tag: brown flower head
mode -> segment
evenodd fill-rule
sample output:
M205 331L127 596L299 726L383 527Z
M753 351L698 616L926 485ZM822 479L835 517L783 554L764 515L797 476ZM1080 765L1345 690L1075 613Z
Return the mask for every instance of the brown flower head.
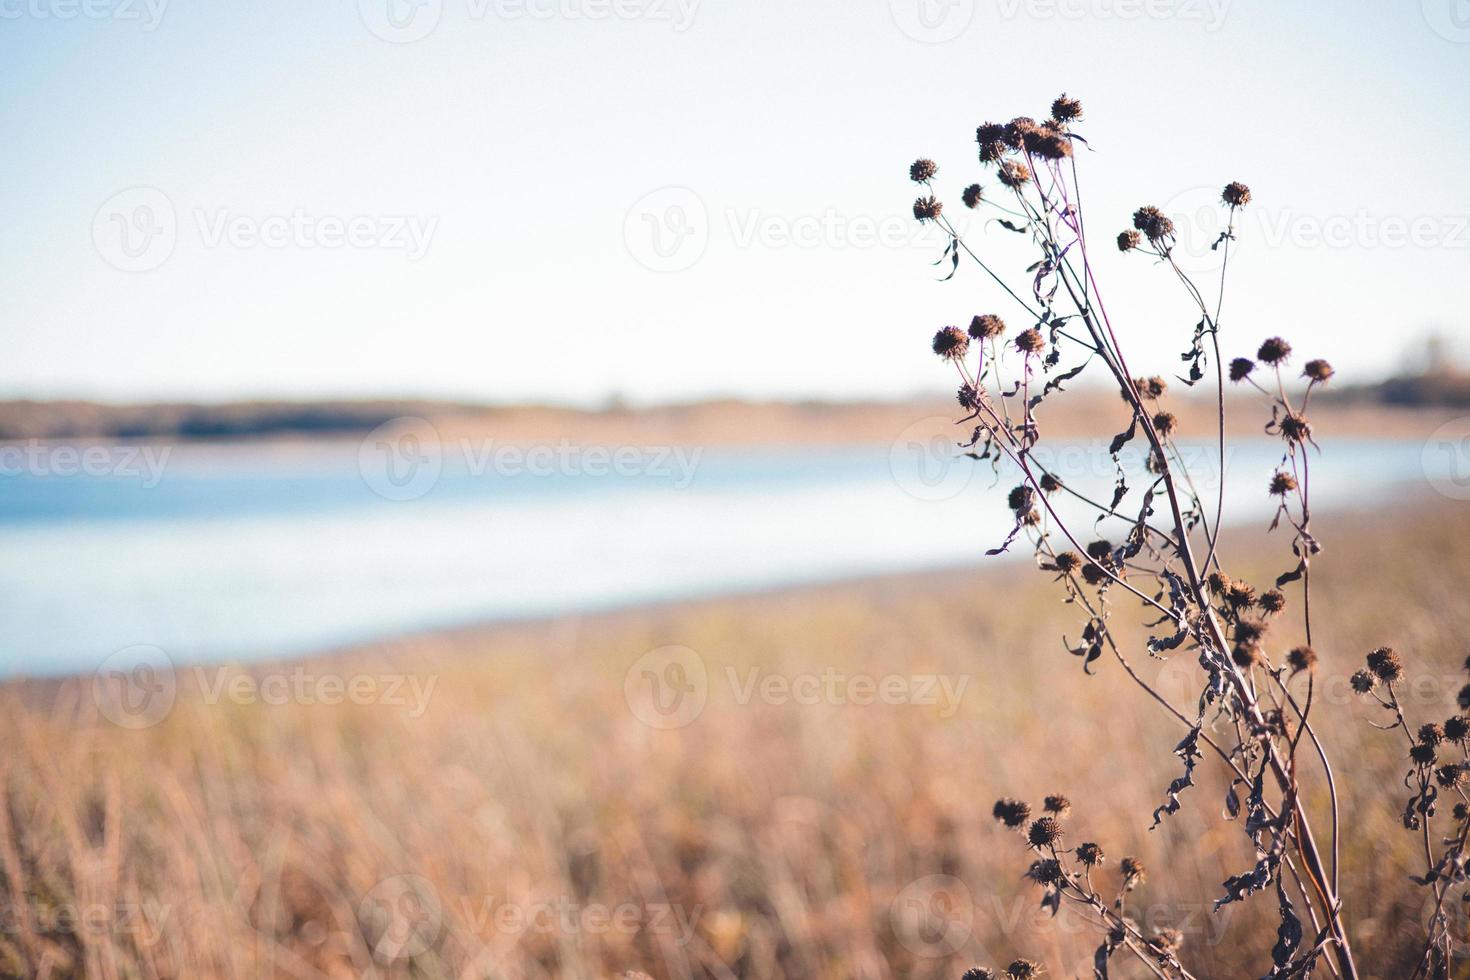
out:
M1222 197L1223 202L1232 207L1243 207L1251 201L1251 193L1247 185L1239 182L1232 182L1223 188Z
M1031 814L1031 806L1023 801L1010 798L1004 798L995 802L992 813L995 819L1007 827L1013 829L1021 828L1029 819Z
M977 967L966 971L960 980L995 980L995 974L993 970L986 968L981 968Z
M1366 670L1358 670L1351 676L1350 683L1353 690L1359 694L1368 694L1376 685L1377 679L1375 675Z
M1129 229L1119 233L1117 237L1117 246L1120 251L1125 252L1135 249L1141 244L1142 238L1141 234L1137 230Z
M1283 496L1297 488L1298 484L1296 479L1292 474L1282 471L1277 471L1271 478L1269 488L1271 495Z
M1251 360L1246 358L1234 358L1229 365L1229 377L1232 382L1238 382L1243 380L1249 376L1255 367L1255 363Z
M1152 242L1156 242L1174 234L1174 223L1159 208L1151 206L1144 206L1135 211L1133 217L1133 226L1145 235Z
M1004 125L992 122L986 122L977 127L976 136L977 143L981 144L992 143L1003 143L1006 130Z
M962 193L962 202L967 208L974 209L978 207L982 201L983 191L981 185L976 183L968 186Z
M1026 878L1038 884L1049 886L1061 881L1065 876L1061 863L1057 858L1034 860L1025 875Z
M1050 847L1059 843L1063 835L1062 827L1060 821L1051 816L1042 816L1031 823L1027 830L1027 839L1030 846L1034 848Z
M1456 821L1463 822L1470 818L1470 804L1461 802L1455 804L1452 812L1453 816Z
M933 160L921 158L912 163L909 171L910 179L917 183L925 183L933 179L937 173L937 165Z
M1015 118L1004 127L1002 138L1004 143L1012 149L1019 150L1024 148L1028 136L1034 137L1039 128L1034 119L1022 116Z
M1274 365L1285 361L1290 356L1292 348L1287 341L1279 337L1271 337L1262 343L1257 353L1257 359L1268 364Z
M1221 595L1227 591L1232 583L1231 577L1221 571L1217 570L1209 573L1206 578L1206 582L1211 592L1217 595Z
M1317 654L1311 646L1299 646L1291 650L1288 654L1288 663L1294 672L1314 672L1318 661Z
M977 409L980 403L978 389L969 383L960 384L957 394L957 399L961 407L969 411Z
M1448 764L1437 769L1435 773L1436 779L1442 787L1451 788L1461 785L1466 781L1467 776L1466 767L1462 764Z
M1302 442L1311 438L1311 425L1304 415L1288 412L1282 418L1279 423L1280 430L1284 438L1292 442Z
M1063 486L1062 481L1051 473L1045 473L1039 480L1040 487L1043 492L1049 495L1054 493Z
M933 196L917 198L913 206L913 212L916 219L922 221L936 219L942 212L942 203Z
M968 350L969 339L963 331L954 326L947 326L938 331L933 337L932 346L934 353L948 360L957 360L963 358Z
M1418 743L1413 745L1409 753L1412 760L1417 764L1423 766L1431 766L1437 761L1437 757L1434 746L1424 743Z
M1161 376L1152 376L1145 379L1134 379L1135 387L1141 396L1150 400L1159 400L1167 391L1167 382Z
M1446 720L1443 726L1444 734L1446 739L1457 743L1465 741L1470 735L1470 719L1460 715L1455 715Z
M1315 382L1324 383L1331 379L1335 372L1330 363L1322 359L1314 359L1307 362L1303 372L1304 376Z
M1006 977L1010 980L1035 980L1042 975L1042 967L1031 961L1024 959L1016 959L1009 964L1006 969Z
M1082 558L1073 551L1062 551L1055 556L1054 563L1057 570L1064 574L1073 574L1082 566Z
M1175 928L1163 927L1156 930L1155 935L1147 941L1151 951L1158 955L1172 956L1182 948L1185 937L1183 932Z
M1077 846L1076 853L1077 859L1084 865L1090 867L1102 864L1105 860L1104 850L1098 844L1091 842L1085 842Z
M1082 577L1085 583L1092 586L1099 586L1104 584L1110 580L1110 576L1103 568L1096 564L1089 564L1082 568Z
M1008 494L1008 505L1010 509L1019 513L1030 509L1034 502L1035 494L1032 486L1022 484L1014 487Z
M969 335L977 339L998 337L1006 331L1006 325L1000 317L993 314L983 314L974 317L969 327Z
M1436 723L1430 723L1422 724L1416 733L1420 742L1431 745L1437 745L1444 741L1444 732L1441 726Z
M1224 596L1227 603L1236 611L1248 608L1257 602L1255 588L1243 581L1233 581L1225 591Z
M1403 676L1404 671L1401 659L1395 651L1387 647L1382 647L1369 654L1366 659L1368 669L1379 679L1391 683L1399 681Z
M1045 796L1043 810L1060 818L1066 817L1072 809L1072 804L1068 798L1059 794Z
M1083 112L1080 100L1069 97L1064 93L1053 101L1051 108L1052 119L1058 122L1068 122L1082 118Z
M1152 421L1155 429L1160 436L1168 437L1175 432L1178 426L1177 417L1172 413L1162 410L1154 415Z
M1272 615L1280 613L1286 606L1286 595L1279 589L1273 588L1261 594L1257 603L1264 612Z
M1006 160L1000 166L997 173L999 179L1005 186L1015 189L1023 188L1032 177L1026 165L1018 161L1012 160Z
M1038 157L1048 160L1058 160L1071 156L1073 152L1071 141L1067 136L1042 130L1033 137L1027 137L1027 148L1029 152Z
M1125 880L1125 890L1130 890L1136 885L1146 880L1146 870L1143 864L1136 858L1129 856L1122 859L1120 868Z
M1260 642L1267 630L1266 624L1259 620L1240 620L1235 625L1235 638L1237 643L1247 645L1254 646Z
M1045 346L1045 341L1040 331L1035 328L1030 328L1017 335L1014 342L1017 349L1026 354L1034 354L1040 352Z

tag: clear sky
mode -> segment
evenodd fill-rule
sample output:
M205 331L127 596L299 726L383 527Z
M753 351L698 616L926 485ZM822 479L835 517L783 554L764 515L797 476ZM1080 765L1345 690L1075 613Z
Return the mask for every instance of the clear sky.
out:
M1007 306L976 273L936 283L934 240L915 238L906 165L918 155L934 157L951 211L968 182L994 183L974 162L973 127L985 119L1038 114L1063 90L1085 101L1083 189L1090 229L1109 238L1141 203L1192 215L1232 179L1254 188L1223 320L1228 353L1244 353L1270 332L1286 334L1303 354L1331 358L1346 381L1392 371L1405 344L1431 328L1470 339L1470 4L1463 0L423 0L0 0L0 220L0 397L199 398L403 395L596 402L615 392L640 401L716 395L854 397L948 390L953 378L925 348L935 328ZM1183 297L1147 259L1100 250L1110 310L1163 370L1174 369L1193 322ZM1005 231L974 226L975 244L1004 248Z

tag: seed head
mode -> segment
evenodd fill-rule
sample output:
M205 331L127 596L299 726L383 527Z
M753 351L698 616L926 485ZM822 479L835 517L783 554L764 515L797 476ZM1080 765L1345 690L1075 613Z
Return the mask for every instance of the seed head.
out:
M1033 118L1023 116L1014 118L1011 122L1004 126L1002 138L1004 143L1012 149L1019 150L1023 148L1028 135L1034 135L1039 128Z
M998 337L1006 331L1006 325L1000 317L993 314L982 314L974 317L969 327L969 335L977 339Z
M1051 108L1052 119L1058 122L1068 122L1082 118L1083 110L1080 100L1069 97L1064 93L1053 101Z
M1243 380L1249 376L1254 369L1255 364L1252 360L1245 358L1234 358L1229 365L1229 377L1232 382L1238 382Z
M1262 663L1262 658L1259 646L1252 642L1247 643L1237 642L1232 651L1233 662L1243 670L1247 670Z
M1286 606L1286 596L1281 590L1274 588L1263 593L1257 601L1258 606L1269 615L1279 614Z
M1278 471L1272 476L1269 488L1271 495L1284 496L1298 487L1297 479L1291 474L1283 471Z
M1086 551L1089 556L1095 560L1100 561L1110 561L1113 553L1113 547L1111 543L1103 538L1089 543L1086 547Z
M961 980L995 980L995 974L993 970L986 968L972 968L964 973Z
M1065 876L1062 866L1059 860L1053 858L1034 861L1024 876L1040 885L1052 885L1062 880Z
M1375 687L1377 679L1372 673L1366 670L1358 670L1351 676L1350 683L1354 691L1359 694L1367 694Z
M1156 242L1174 234L1174 223L1159 208L1151 206L1145 206L1136 210L1133 216L1133 224L1136 229L1144 234L1151 242Z
M947 360L958 360L963 358L968 350L969 339L963 331L954 326L947 326L938 331L933 337L932 346L934 353Z
M1288 663L1294 672L1315 672L1318 656L1311 646L1299 646L1291 650L1288 654Z
M1028 843L1034 848L1039 848L1053 846L1061 841L1063 834L1060 821L1051 816L1043 816L1030 823L1027 832Z
M1231 583L1225 592L1225 600L1233 609L1238 610L1248 608L1256 603L1256 594L1254 588L1244 581L1237 581Z
M1006 129L1004 125L992 122L986 122L977 127L976 138L978 144L995 143L1003 143Z
M1434 746L1423 743L1418 743L1413 746L1410 751L1410 757L1417 764L1424 766L1433 765L1437 760Z
M1073 806L1068 798L1059 794L1045 796L1044 803L1044 810L1048 813L1052 814L1059 818L1065 818L1070 812Z
M1440 725L1431 722L1420 726L1417 733L1420 742L1431 745L1439 745L1444 739L1444 732Z
M1307 361L1303 372L1304 376L1315 382L1326 383L1336 372L1327 360L1319 359Z
M1470 720L1463 716L1457 715L1446 720L1443 727L1445 738L1450 741L1460 743L1470 736Z
M1457 704L1463 710L1470 710L1470 685L1466 685L1459 690L1457 697Z
M962 202L967 208L974 209L978 207L982 201L983 191L981 185L976 183L968 186L962 193Z
M1453 811L1453 816L1456 821L1463 822L1470 818L1470 806L1463 802L1455 804Z
M1173 413L1162 411L1153 416L1153 426L1160 436L1167 437L1176 431L1178 425L1177 418Z
M1013 829L1017 829L1023 826L1031 816L1031 806L1023 801L1009 798L1004 798L995 802L992 813L995 819L1007 827Z
M1034 354L1040 352L1045 346L1045 342L1039 330L1035 328L1030 328L1019 334L1014 341L1016 348L1026 354Z
M917 198L913 206L913 212L916 219L922 221L936 219L942 211L942 203L932 196Z
M1008 504L1011 510L1018 512L1029 510L1032 506L1034 501L1034 491L1030 485L1022 484L1013 488L1008 495Z
M1074 551L1062 551L1055 556L1054 563L1058 571L1064 574L1074 574L1082 564L1082 559Z
M1182 947L1185 938L1183 932L1174 928L1165 927L1157 929L1155 935L1147 941L1150 949L1157 954L1172 955Z
M1467 776L1466 767L1462 764L1451 763L1440 767L1435 772L1436 779L1442 787L1451 788L1458 786L1466 782Z
M1043 492L1049 495L1056 492L1063 486L1062 481L1051 473L1046 473L1039 479L1040 487Z
M975 386L967 383L961 384L957 392L957 399L961 407L967 410L973 411L979 407L979 393Z
M1288 412L1280 420L1279 426L1283 437L1292 442L1303 442L1311 437L1311 425L1304 415Z
M998 178L1005 186L1015 189L1023 188L1031 179L1029 168L1023 163L1013 160L1006 160L1001 165L998 171Z
M1106 571L1100 566L1096 564L1089 564L1082 568L1081 574L1085 583L1094 587L1102 585L1110 581L1110 577Z
M1135 249L1141 244L1142 238L1141 234L1137 230L1129 229L1119 233L1117 237L1117 244L1118 248L1121 252L1125 252Z
M1136 858L1130 856L1122 859L1120 869L1124 876L1125 882L1125 890L1130 890L1136 885L1146 880L1146 870L1143 864Z
M1232 182L1226 185L1222 193L1222 201L1231 207L1243 207L1251 201L1251 193L1247 185L1239 182Z
M1206 579L1207 584L1211 592L1217 595L1224 594L1230 587L1232 582L1229 576L1223 572L1217 570L1210 572Z
M912 163L909 171L910 179L917 183L926 183L934 178L937 173L937 165L932 159L920 158Z
M1404 672L1402 662L1398 654L1390 648L1384 647L1376 650L1369 654L1366 659L1368 669L1379 679L1391 683L1399 681L1402 677Z
M1263 342L1257 352L1257 358L1265 363L1274 365L1286 360L1291 355L1291 345L1281 337L1272 337Z
M1102 864L1105 860L1104 850L1098 844L1091 842L1084 842L1076 848L1076 858L1084 865L1090 867Z
M1026 143L1028 152L1043 159L1050 160L1059 160L1071 156L1073 152L1071 141L1064 135L1041 130L1034 136L1027 136Z
M1043 970L1041 966L1031 961L1024 959L1017 959L1008 965L1005 976L1011 980L1034 980L1042 975Z
M1133 380L1133 384L1140 397L1149 400L1157 400L1165 394L1168 386L1166 381L1162 377L1153 376L1146 378L1138 378Z

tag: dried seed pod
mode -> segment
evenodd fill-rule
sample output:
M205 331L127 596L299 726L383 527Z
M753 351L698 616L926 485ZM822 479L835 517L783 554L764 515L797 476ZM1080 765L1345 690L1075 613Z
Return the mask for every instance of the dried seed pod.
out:
M935 333L932 342L932 348L935 354L948 360L957 360L963 358L968 350L969 340L964 331L954 326L947 326Z
M909 172L910 179L917 183L925 183L933 179L937 173L937 165L932 159L920 158L912 163Z
M1224 187L1222 194L1222 202L1232 207L1243 207L1251 201L1251 193L1248 186L1240 182L1231 182Z

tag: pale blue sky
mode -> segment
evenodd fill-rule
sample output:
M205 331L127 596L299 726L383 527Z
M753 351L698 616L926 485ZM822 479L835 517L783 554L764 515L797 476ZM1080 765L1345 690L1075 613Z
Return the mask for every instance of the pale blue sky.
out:
M1188 214L1233 178L1254 188L1223 323L1231 354L1282 332L1305 354L1330 357L1349 381L1392 370L1403 342L1433 327L1470 339L1470 112L1470 4L1462 0L947 0L429 0L405 29L426 37L395 44L383 0L261 0L247 4L147 0L0 0L0 132L4 132L0 251L0 397L208 398L404 395L595 402L616 391L643 401L711 395L853 397L948 390L953 379L925 348L936 327L1007 306L976 274L934 283L936 248L911 239L909 161L931 155L952 210L966 182L994 183L974 164L973 127L983 119L1040 113L1063 90L1085 100L1084 195L1092 233L1116 232L1139 203L1169 204ZM1170 371L1193 323L1183 298L1146 259L1100 250L1110 311ZM172 210L173 246L121 251L120 225L141 203L155 209L149 228L166 227ZM659 257L649 219L695 228L684 249ZM356 218L362 246L323 244ZM1006 251L1008 232L975 228L976 242ZM1382 240L1417 226L1418 244Z

